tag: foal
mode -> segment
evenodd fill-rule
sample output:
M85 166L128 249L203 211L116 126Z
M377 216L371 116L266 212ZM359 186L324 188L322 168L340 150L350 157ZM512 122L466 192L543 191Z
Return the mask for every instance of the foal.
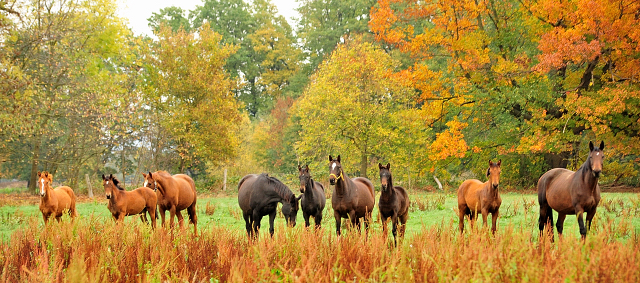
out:
M458 192L459 226L460 233L463 233L464 227L464 219L465 215L469 215L472 226L477 218L478 211L482 213L484 225L486 228L488 214L492 213L492 233L495 234L496 230L496 224L499 213L499 209L502 201L498 192L499 180L501 169L501 160L494 164L490 159L487 174L489 178L488 182L483 183L476 179L467 180L460 185Z
M326 203L326 198L324 188L322 184L312 179L310 173L308 165L304 167L298 166L299 172L300 190L303 194L300 203L305 221L305 227L310 227L310 217L313 216L315 223L315 228L320 228L321 224L323 211Z
M397 242L396 238L397 234L397 228L400 227L400 237L404 236L408 215L409 201L407 192L403 187L397 186L393 186L392 176L389 170L390 168L390 162L385 166L379 163L381 186L381 193L378 205L382 221L383 233L386 238L387 232L387 222L390 217L392 221L392 233L394 237L394 245L397 246Z
M42 213L45 224L47 224L48 220L53 215L59 223L65 211L68 211L69 215L73 218L77 216L76 203L76 197L72 189L67 186L61 186L54 189L51 187L52 181L52 175L46 171L37 173L38 179L38 185L40 189L41 200L39 208Z
M157 198L156 194L152 189L145 187L141 187L131 191L126 191L119 185L119 180L112 175L106 177L102 174L103 184L105 191L106 197L109 201L108 208L112 214L113 218L117 221L123 221L125 216L137 215L140 214L142 222L146 222L146 218L145 213L148 213L151 219L152 228L155 228L156 224L156 210Z

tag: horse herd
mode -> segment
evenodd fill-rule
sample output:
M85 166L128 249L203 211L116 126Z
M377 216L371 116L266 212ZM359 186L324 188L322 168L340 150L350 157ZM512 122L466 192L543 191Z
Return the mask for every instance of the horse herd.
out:
M308 165L298 168L301 194L297 196L282 182L267 174L250 174L243 177L238 184L238 203L243 212L246 230L250 239L257 237L262 217L269 215L270 235L274 234L274 223L278 203L282 203L282 212L288 225L295 226L297 213L302 208L306 228L310 226L310 217L314 218L315 228L320 228L326 202L325 189L322 184L312 179ZM604 142L597 146L589 142L589 156L576 172L561 168L552 169L541 176L537 185L540 209L539 228L541 236L549 224L549 232L553 236L553 222L552 209L558 212L556 227L560 236L563 231L563 223L567 215L576 215L582 239L586 237L587 230L590 226L600 199L600 189L597 183L602 171ZM124 216L140 214L143 222L147 222L146 213L151 217L151 226L155 227L158 210L164 224L165 211L170 211L170 227L174 227L173 220L176 215L181 228L184 222L181 212L186 208L190 223L194 224L194 233L197 233L196 196L195 183L189 176L182 174L172 175L165 171L158 171L153 173L143 174L145 181L144 186L131 191L125 191L116 177L102 175L106 198L110 201L107 206L115 220L122 221ZM335 159L329 155L329 182L334 188L331 200L336 226L337 236L341 235L341 221L344 217L360 230L363 223L367 231L375 204L375 191L373 183L365 177L349 178L342 168L340 154ZM474 225L479 214L482 214L484 226L488 224L487 215L492 214L492 234L497 231L496 223L502 201L498 192L502 161L494 162L490 160L486 175L489 179L484 183L475 179L463 181L458 190L459 231L463 234L465 217ZM394 244L398 235L403 236L408 218L409 196L405 188L394 186L389 163L383 165L378 163L381 189L378 205L384 235L387 236L387 221L391 219ZM48 172L38 172L41 200L40 207L45 223L53 215L58 221L66 210L72 218L78 215L75 206L76 198L71 188L64 186L51 189L52 177ZM586 212L586 226L582 218Z

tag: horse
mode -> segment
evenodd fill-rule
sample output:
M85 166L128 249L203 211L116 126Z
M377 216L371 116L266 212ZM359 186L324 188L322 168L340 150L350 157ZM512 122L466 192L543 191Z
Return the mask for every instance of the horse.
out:
M586 239L587 230L583 220L583 213L586 213L586 219L588 228L590 229L592 220L595 215L597 207L600 201L600 188L597 183L603 168L604 151L604 143L602 140L599 147L594 147L594 145L590 140L589 145L590 151L586 160L577 171L574 172L563 168L558 168L552 169L542 175L537 183L538 195L538 199L540 207L539 228L541 236L546 225L549 224L551 228L551 235L553 235L553 222L552 209L558 211L558 216L556 226L559 236L562 237L563 225L566 215L576 215L582 240Z
M159 213L162 219L162 224L164 228L165 211L169 210L170 214L169 223L170 228L174 228L173 220L176 215L181 229L184 224L184 220L181 211L186 209L189 217L189 222L194 225L194 233L197 233L197 224L196 203L197 199L194 180L186 174L180 174L172 175L165 171L157 171L155 172L149 172L145 177L145 186L157 191Z
M37 172L38 180L38 185L40 188L41 201L39 207L44 219L45 225L47 224L50 217L54 216L59 223L65 211L73 218L77 217L78 214L76 208L76 197L72 189L67 186L60 186L54 189L51 186L53 177L49 172L46 171L42 172Z
M390 162L385 166L379 163L381 186L381 193L378 204L379 212L381 216L383 232L386 239L387 233L387 222L390 217L392 221L392 233L394 237L394 245L397 246L397 242L396 238L397 234L397 228L400 227L400 237L402 238L404 235L408 218L409 201L408 194L404 188L399 186L393 186L392 176L390 170Z
M336 232L339 237L341 234L341 218L346 218L350 219L352 225L356 225L360 231L361 226L360 219L364 218L365 228L368 232L369 223L371 220L372 211L375 205L374 191L374 187L372 183L369 179L362 177L351 179L344 173L340 161L340 154L335 160L329 154L330 184L335 185L335 189L332 195L332 206L334 210L334 214L336 225Z
M144 213L148 213L151 219L152 228L155 228L156 224L156 213L157 195L152 189L145 187L141 187L131 191L127 191L122 188L118 179L112 175L108 176L102 175L103 185L105 191L106 197L109 200L108 207L115 221L123 221L125 216L137 215L140 214L143 222L147 223L146 214Z
M326 198L323 185L320 183L312 179L310 174L308 164L304 168L298 165L300 185L300 190L302 194L301 202L300 203L305 221L305 227L310 227L309 217L313 215L315 223L315 228L320 228L324 209L326 202Z
M261 220L264 215L269 215L270 235L273 236L274 232L274 222L276 214L276 209L278 201L282 203L282 212L288 225L293 228L296 224L296 219L299 208L298 202L302 195L298 197L285 185L275 177L268 176L265 172L259 175L255 174L250 174L243 177L238 184L238 203L243 212L243 216L247 233L250 239L257 237L260 228Z
M499 179L501 171L501 159L496 164L489 160L489 167L486 174L489 180L484 183L476 179L467 180L462 183L458 190L459 229L461 234L464 232L464 216L469 214L470 222L472 226L477 218L478 212L482 212L483 224L486 228L488 214L492 213L492 234L495 234L497 227L497 219L499 215L499 210L502 201L498 191L499 183Z

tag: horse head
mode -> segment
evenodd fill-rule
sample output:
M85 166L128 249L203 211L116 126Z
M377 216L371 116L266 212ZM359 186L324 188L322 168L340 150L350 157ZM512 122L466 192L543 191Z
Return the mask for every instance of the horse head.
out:
M340 161L340 155L338 155L337 159L334 160L331 155L329 155L330 167L330 175L329 180L331 185L335 185L337 181L341 178L345 179L344 178L343 172Z
M46 190L51 186L52 180L52 175L47 172L48 171L45 171L41 172L37 172L38 179L38 183L40 188L40 194L43 198L46 194Z
M294 193L291 198L288 200L283 200L282 212L284 216L288 226L293 227L295 227L296 223L297 214L299 209L299 200L301 199L302 195L296 197Z
M487 171L487 177L489 177L490 184L493 189L497 189L499 185L499 179L501 171L501 161L500 159L497 163L493 163L490 159L489 161L489 167Z
M391 184L391 174L389 168L390 170L390 163L389 163L385 166L384 166L380 163L379 162L380 177L382 189L383 192L388 190Z
M299 172L300 188L300 192L303 193L305 192L305 188L307 183L310 181L311 177L308 165L305 165L305 167L302 167L298 165Z
M590 154L589 152L590 167L591 171L592 171L595 178L599 178L601 171L602 173L604 155L603 151L604 147L604 143L602 140L599 147L594 147L593 141L592 143L590 140L589 144Z
M143 187L147 187L153 190L154 191L156 191L158 186L156 181L153 179L152 174L150 171L148 174L142 173L143 176L145 181Z
M115 188L116 189L122 189L118 186L119 184L119 180L117 180L111 173L109 176L105 176L103 173L102 177L103 181L103 185L105 192L106 198L110 200L114 193Z

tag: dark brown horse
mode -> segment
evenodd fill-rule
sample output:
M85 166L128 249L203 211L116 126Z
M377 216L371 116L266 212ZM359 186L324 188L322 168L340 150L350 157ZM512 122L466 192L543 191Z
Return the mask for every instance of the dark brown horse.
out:
M162 219L162 224L164 227L164 214L167 209L170 213L169 224L172 229L174 227L173 220L177 215L179 227L183 228L184 220L180 210L186 209L189 217L189 222L194 225L194 233L197 233L196 196L195 184L191 177L184 174L180 174L172 175L165 171L157 171L153 173L149 172L145 177L145 186L155 190L158 197L158 205L159 213Z
M67 186L61 186L54 189L51 186L53 176L46 171L37 173L38 179L38 185L40 188L41 201L40 202L39 208L42 213L45 224L46 224L51 216L54 216L59 223L60 220L65 211L73 218L77 216L76 203L76 197L72 189Z
M483 217L483 224L486 228L488 214L492 213L492 233L495 234L497 227L497 219L499 215L499 210L502 201L498 191L500 172L501 174L501 160L494 164L490 159L487 173L488 181L484 183L476 179L466 180L460 186L458 192L459 226L460 233L463 233L464 227L464 219L465 215L469 215L469 219L472 227L477 219L478 212L481 212Z
M122 188L118 179L112 175L108 176L102 175L103 182L103 186L105 190L106 198L109 200L108 207L115 221L124 221L124 216L141 215L141 220L146 223L147 221L145 213L148 213L151 219L151 224L154 229L156 225L156 211L157 197L155 192L151 189L147 187L141 187L131 191L127 191Z
M381 193L378 204L379 210L381 217L384 237L387 237L387 222L390 217L392 221L392 233L394 237L394 245L398 246L396 238L397 234L397 228L400 228L400 237L402 238L404 235L408 218L409 199L406 190L402 187L393 185L392 176L390 170L390 162L385 166L379 163L381 186Z
M296 219L299 208L298 202L301 196L296 198L294 194L289 188L276 178L263 173L259 175L255 174L250 174L243 177L238 184L238 203L243 212L243 217L245 221L247 233L250 239L257 237L261 224L262 216L269 215L270 235L273 236L274 230L274 222L276 214L277 203L282 203L282 212L288 225L292 227L296 225Z
M305 221L305 227L310 227L310 216L314 216L315 228L320 228L322 219L323 212L326 202L326 198L323 185L320 183L312 179L310 174L308 164L304 168L299 166L298 165L299 172L300 190L303 194L300 203Z
M594 145L590 140L589 145L590 152L586 160L576 172L561 168L552 169L541 176L537 184L538 192L538 198L540 206L539 228L542 236L546 224L550 225L551 234L553 234L553 222L552 209L558 211L558 216L556 227L561 237L563 230L563 225L566 215L577 215L580 233L583 240L586 238L587 231L583 219L583 213L586 212L586 219L588 228L590 229L592 220L596 212L600 199L600 189L597 183L603 167L604 150L604 143L602 140L599 147L594 147Z
M332 206L334 211L334 215L336 223L336 229L337 235L341 235L341 218L346 218L350 220L352 225L356 225L360 229L361 225L360 220L364 218L365 228L367 231L371 217L372 211L375 205L374 192L374 187L372 183L369 179L362 177L351 179L344 173L340 161L340 154L335 160L329 155L330 184L335 185L335 189L332 195Z

